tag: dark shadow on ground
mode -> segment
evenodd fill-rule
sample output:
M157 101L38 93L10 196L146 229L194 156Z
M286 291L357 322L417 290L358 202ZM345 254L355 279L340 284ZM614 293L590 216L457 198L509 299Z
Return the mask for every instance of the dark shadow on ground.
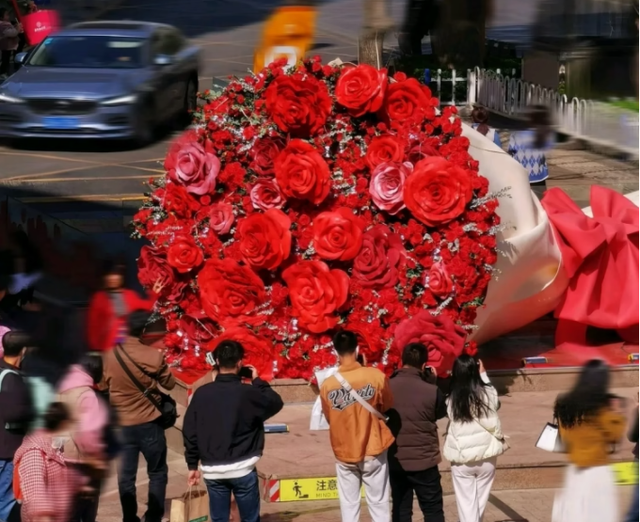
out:
M181 4L172 0L124 0L119 8L113 10L101 17L102 20L142 20L173 25L179 28L190 37L196 37L208 33L223 31L264 21L272 12L275 8L285 4L282 0L193 0L185 4ZM81 13L72 7L72 3L68 1L60 3L58 8L62 11L63 20L65 24L83 21ZM316 4L328 3L334 0L316 0Z

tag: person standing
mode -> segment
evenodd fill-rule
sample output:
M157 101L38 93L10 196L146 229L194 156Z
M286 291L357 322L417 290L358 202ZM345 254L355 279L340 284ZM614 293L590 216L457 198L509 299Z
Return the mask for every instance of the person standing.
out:
M390 385L394 400L394 408L389 411L389 425L396 440L389 450L389 463L392 500L392 522L411 522L413 513L413 497L415 493L425 520L432 522L444 522L443 494L438 466L441 460L437 421L447 415L445 396L430 380L435 382L435 372L428 365L428 350L422 343L409 343L402 351L402 367L390 378Z
M121 426L121 457L118 472L118 485L123 515L123 522L140 522L137 513L136 479L140 453L145 458L149 480L148 506L144 518L145 522L160 522L163 517L168 477L167 454L167 444L160 411L155 405L163 402L158 386L171 391L177 384L165 360L161 346L143 344L144 336L151 333L157 322L146 328L149 313L135 312L128 317L130 340L104 354L104 373L110 401L116 412ZM141 391L130 375L145 389L146 393ZM160 345L162 337L158 335Z
M358 361L358 344L356 334L343 329L334 335L333 342L339 361L338 371L323 382L320 393L323 412L329 425L331 446L337 460L336 467L341 514L343 522L358 522L360 517L361 491L363 483L369 512L373 522L390 522L389 506L390 494L387 452L394 440L383 413L393 407L393 398L388 379L379 369L363 367Z
M128 334L127 321L128 315L136 311L151 311L154 305L154 300L141 298L134 290L125 288L124 281L125 266L108 259L105 263L103 270L103 288L94 294L89 303L87 315L87 339L91 351L105 352L124 342Z
M185 456L189 471L188 484L194 487L203 476L209 494L211 522L228 522L230 518L231 495L234 495L242 522L260 522L260 490L256 466L264 450L264 422L284 408L282 399L258 374L253 366L243 366L244 348L238 341L221 341L215 350L214 355L218 373L213 381L199 388L194 394L185 414L183 429ZM243 384L242 380L245 373L251 384Z
M549 176L546 153L551 150L555 143L555 136L552 130L549 111L547 107L540 105L532 106L528 116L530 129L516 132L510 136L507 152L522 165L528 174L532 192L533 191L540 199L546 190L546 180Z
M3 356L0 360L0 520L7 522L19 519L20 508L17 504L13 492L13 484L14 468L13 461L15 453L21 444L34 414L28 386L24 381L20 370L21 362L29 342L28 336L22 332L16 331L9 331L2 336Z
M638 462L639 454L638 450L639 434L639 414L638 403L635 409L635 421L630 424L630 428L628 434L629 441L635 443L633 451L635 468L636 472L636 478L638 475ZM639 488L634 486L634 493L630 507L626 517L625 522L635 522L639 520ZM637 402L639 397L637 395Z
M44 426L25 437L14 458L14 465L17 473L14 491L21 502L21 522L68 522L73 509L73 502L80 486L77 474L73 471L64 457L63 448L67 440L68 429L71 422L69 411L62 403L54 402L49 407L44 417Z
M66 406L70 414L69 439L64 447L64 457L67 462L83 480L83 488L75 502L75 507L71 522L95 522L97 516L100 486L107 470L105 434L109 420L109 411L104 401L95 390L96 385L101 382L103 374L103 362L100 354L86 354L80 363L71 366L59 385L57 400Z
M451 462L451 473L460 522L481 522L495 476L497 457L505 452L506 444L498 415L499 403L497 391L491 384L481 361L477 361L472 357L464 353L456 359L453 367L449 395L447 399L447 413L449 420L443 448L444 457Z
M11 62L13 54L19 44L19 36L23 31L22 25L18 23L14 26L11 22L10 11L5 8L0 8L0 77L6 77L11 71Z
M600 360L591 360L584 365L573 389L557 398L554 408L554 417L558 422L560 438L568 455L569 464L566 469L563 489L557 494L553 505L552 522L617 522L619 518L618 500L614 473L610 465L611 447L622 438L625 428L625 418L623 414L623 401L609 392L610 374L608 365Z

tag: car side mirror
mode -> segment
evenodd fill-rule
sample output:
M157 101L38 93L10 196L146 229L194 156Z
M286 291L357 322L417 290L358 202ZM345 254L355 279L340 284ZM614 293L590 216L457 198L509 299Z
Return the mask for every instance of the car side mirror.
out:
M166 66L171 64L172 63L172 59L170 56L166 55L158 55L153 59L153 64L157 66Z
M14 59L14 63L21 65L22 65L26 62L28 55L28 53L24 52L22 52L15 55Z

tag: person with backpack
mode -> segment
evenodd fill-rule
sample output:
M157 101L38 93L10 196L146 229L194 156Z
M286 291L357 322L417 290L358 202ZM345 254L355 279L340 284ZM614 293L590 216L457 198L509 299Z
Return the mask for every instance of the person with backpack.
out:
M54 402L49 407L44 417L44 426L27 435L16 452L14 460L15 473L14 486L15 497L21 501L21 522L68 522L73 510L74 499L80 487L79 478L64 457L63 449L68 439L68 431L72 423L71 416L65 405L59 402Z
M122 447L120 465L118 471L118 485L123 515L123 522L139 522L136 489L136 480L140 453L145 458L149 480L148 507L144 518L145 522L160 522L164 514L166 490L168 478L166 430L176 419L175 402L160 391L159 386L169 391L175 387L176 382L164 358L162 343L164 328L159 322L146 326L151 314L137 311L128 315L129 340L104 354L104 381L108 389L110 403L116 410L121 428Z
M358 361L359 356L357 336L352 332L343 329L334 335L333 342L339 361L338 371L322 383L320 395L323 412L329 425L331 445L336 458L337 484L343 522L358 522L360 517L361 489L363 484L372 522L390 522L390 491L387 452L395 440L386 422L385 412L393 406L393 397L388 379L379 369L362 366Z
M14 468L13 464L14 454L22 442L34 414L28 386L24 381L20 370L21 362L30 338L22 332L16 331L9 331L2 336L3 356L0 360L0 520L7 522L19 519L20 509L16 502L13 492L13 484Z
M97 516L100 486L106 473L108 464L106 450L105 431L109 422L109 410L103 399L94 389L102 379L103 371L102 357L98 354L86 354L80 363L71 366L59 385L57 400L65 405L69 411L71 419L68 440L64 447L64 458L83 479L83 488L75 502L75 508L71 522L95 522Z

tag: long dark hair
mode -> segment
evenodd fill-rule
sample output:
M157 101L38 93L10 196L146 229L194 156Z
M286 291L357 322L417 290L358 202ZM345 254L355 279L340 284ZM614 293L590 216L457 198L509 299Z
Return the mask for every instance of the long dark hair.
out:
M575 385L571 391L558 397L554 407L554 417L566 428L576 426L598 414L608 403L611 397L608 390L610 379L609 366L603 361L594 359L587 362L583 367Z
M474 358L466 354L463 354L455 360L453 367L450 388L449 398L451 410L451 420L462 422L471 422L476 418L486 417L490 410L489 405L485 402L487 397L485 388L488 386L481 378L479 370L479 364Z
M471 113L472 119L474 123L478 124L476 131L480 133L485 136L487 135L490 129L488 124L489 120L489 113L487 109L481 106L475 106Z
M551 125L549 109L545 106L541 105L536 105L531 107L529 115L529 121L535 132L535 140L534 144L536 149L545 149L551 130Z

